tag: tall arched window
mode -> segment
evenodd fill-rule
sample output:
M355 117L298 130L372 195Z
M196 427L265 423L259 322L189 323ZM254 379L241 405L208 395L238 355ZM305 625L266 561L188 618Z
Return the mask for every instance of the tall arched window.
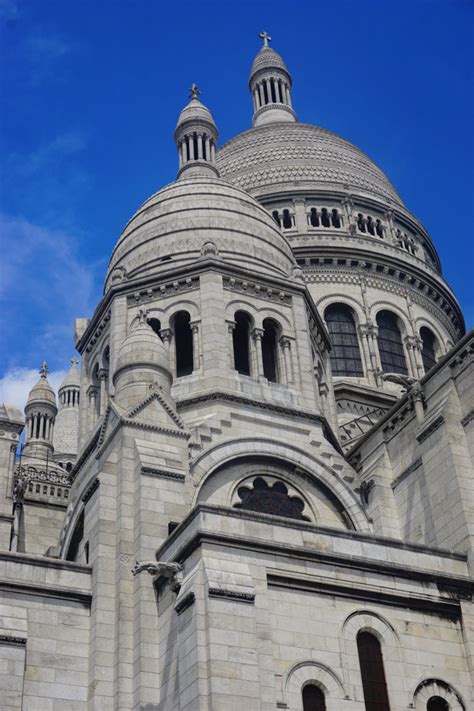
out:
M330 336L332 345L330 356L333 375L340 376L344 376L359 377L363 376L363 371L358 339L354 320L351 309L347 306L343 304L332 304L325 310L325 318Z
M240 373L244 375L250 375L250 351L249 353L251 320L248 314L242 311L238 311L235 315L235 326L233 332L233 342L234 364L235 369Z
M193 340L189 313L185 311L180 311L175 316L173 321L174 327L175 352L176 356L176 377L181 377L189 374L193 372Z
M421 352L425 373L429 371L436 363L436 338L432 332L426 327L422 327L420 330L420 336L422 340L422 352Z
M357 643L364 698L366 711L390 711L388 695L381 646L379 641L372 633L365 631L361 631L357 636Z
M446 700L439 696L433 696L428 700L427 707L426 711L449 711L449 705Z
M84 508L80 514L76 523L75 526L66 556L66 560L70 561L74 561L78 560L81 544L83 540L84 536Z
M147 321L148 324L159 338L161 339L161 323L159 319L155 318L149 318Z
M378 336L378 345L383 372L387 373L392 372L403 374L408 374L403 344L397 318L394 314L389 311L382 311L377 314Z
M267 318L263 322L263 327L264 331L262 339L262 355L264 375L270 382L278 382L277 342L278 326L272 319Z
M326 711L325 695L321 688L313 684L309 684L304 687L302 692L303 706L303 711Z

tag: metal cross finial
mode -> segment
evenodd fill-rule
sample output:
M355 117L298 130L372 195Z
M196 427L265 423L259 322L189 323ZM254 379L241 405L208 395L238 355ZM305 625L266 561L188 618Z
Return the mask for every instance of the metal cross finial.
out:
M263 45L264 47L268 47L268 43L272 41L272 39L268 34L266 31L263 31L259 33L259 36L262 40L263 38Z
M201 92L198 87L194 82L190 87L190 91L189 98L193 99L197 99Z
M40 368L39 373L41 377L42 378L46 378L49 371L47 365L45 361L43 361Z
M78 358L74 357L70 359L70 361L73 366L77 366L79 363L79 362Z

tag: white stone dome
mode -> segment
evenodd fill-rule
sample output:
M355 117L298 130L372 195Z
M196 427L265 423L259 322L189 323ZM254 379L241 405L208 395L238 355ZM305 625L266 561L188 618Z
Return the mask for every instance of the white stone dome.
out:
M335 190L368 195L403 206L401 198L389 180L370 158L350 142L323 128L303 123L272 123L243 132L223 145L217 153L216 161L221 177L234 185L259 197L278 191L304 187Z
M241 190L217 178L197 176L188 178L184 177L161 190L146 201L127 224L112 254L106 279L105 290L109 289L114 282L147 277L174 268L192 265L204 254L213 252L226 263L265 275L286 276L290 274L295 263L289 244L268 212L253 198Z
M34 385L29 394L25 408L25 410L30 408L35 405L48 404L56 408L56 397L53 389L49 383L46 377L41 376L38 382Z
M150 368L164 372L171 383L172 377L170 371L168 360L168 355L165 346L159 337L147 323L143 320L136 324L124 340L119 350L114 375L114 381L122 370L133 368Z
M210 124L217 132L217 128L211 113L209 109L197 98L192 98L190 102L183 108L178 118L177 125L175 130L177 131L185 125L189 123L201 122Z
M274 49L269 46L263 46L255 57L251 68L249 81L251 81L254 75L263 70L272 69L278 69L286 73L290 79L290 75L286 64L282 58Z

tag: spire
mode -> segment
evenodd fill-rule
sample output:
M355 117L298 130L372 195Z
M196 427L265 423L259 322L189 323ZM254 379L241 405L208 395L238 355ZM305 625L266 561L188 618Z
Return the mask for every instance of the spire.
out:
M263 45L254 60L249 77L249 86L253 99L254 106L253 127L276 122L296 122L296 116L291 103L291 95L292 79L285 63L281 56L273 49L269 45L272 39L265 30L258 35L263 41Z
M218 135L217 128L211 113L201 102L198 97L201 93L197 85L193 83L190 88L189 96L190 100L179 116L174 136L179 156L179 171L177 177L197 175L210 175L215 177L219 175L215 163L215 151Z

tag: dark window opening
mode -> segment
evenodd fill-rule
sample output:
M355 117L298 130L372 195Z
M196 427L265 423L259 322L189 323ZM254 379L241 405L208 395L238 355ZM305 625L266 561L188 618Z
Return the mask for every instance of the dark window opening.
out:
M283 228L288 229L292 227L292 221L290 213L288 209L284 209L283 212Z
M151 318L147 320L148 325L149 325L157 336L161 339L161 323L159 319L155 318Z
M180 523L171 521L171 522L168 523L168 535L171 535L175 529L180 525L178 524Z
M386 683L381 646L379 641L373 634L364 631L357 634L357 643L364 698L366 711L390 711L390 708Z
M328 210L324 207L321 212L321 222L323 227L330 227L331 225L328 213Z
M206 151L207 145L207 135L205 134L203 134L202 139L202 151L204 160L210 160L210 156L207 155L207 149Z
M319 219L316 208L311 208L310 215L310 222L313 227L319 227L320 224Z
M241 501L235 504L233 508L263 513L295 519L309 521L308 517L303 515L305 504L303 500L297 496L289 495L287 486L281 481L276 481L272 484L268 484L262 477L258 477L250 484L241 486L238 490L238 494Z
M265 105L267 105L269 102L269 98L267 86L267 81L263 81L264 100Z
M421 351L423 365L426 373L436 364L436 338L432 332L426 327L422 327L420 330L420 336L422 340L422 353Z
M176 361L176 377L181 377L189 374L193 372L193 340L189 313L183 311L177 313L174 319L174 330Z
M276 92L275 88L274 79L272 79L270 80L271 92L272 102L275 103L276 103Z
M433 696L428 700L427 707L427 711L449 711L449 705L447 701L441 697L437 696Z
M262 354L264 375L270 382L278 382L277 361L277 324L270 319L265 319L263 323L264 332L262 339Z
M359 231L365 233L366 231L365 222L362 214L360 213L359 212L357 219L357 226Z
M383 227L379 218L376 221L376 231L377 235L381 238L384 238L384 234Z
M84 510L82 510L80 515L75 526L69 546L69 548L66 556L66 560L71 561L76 561L79 553L80 545L83 539L84 535Z
M373 220L372 217L369 216L367 222L367 229L369 233L370 234L374 236L375 236L375 225Z
M384 373L394 372L404 374L408 374L404 350L401 335L396 316L392 313L388 311L382 311L377 314L378 336L378 345L382 367Z
M272 215L275 221L280 228L281 226L281 222L280 217L278 211L277 212L276 210L272 212Z
M66 470L67 472L71 472L72 468L72 464L71 462L67 462L66 466Z
M325 695L321 688L316 686L313 684L308 684L303 689L302 695L303 701L303 711L326 711Z
M337 209L333 209L332 212L332 221L333 227L337 228L341 228L341 223L339 215Z
M84 545L84 549L85 563L88 564L89 564L89 555L90 545L88 540Z
M333 304L326 309L325 314L325 318L330 336L332 347L330 353L330 358L333 376L363 377L363 371L358 338L355 324L351 309L347 306L343 304Z
M193 134L193 139L192 137L193 142L194 152L194 160L197 160L198 158L198 142L197 135L195 134Z
M235 370L244 375L250 375L250 329L251 321L249 316L243 312L237 312L235 315L235 327L233 331L233 341L234 363Z

